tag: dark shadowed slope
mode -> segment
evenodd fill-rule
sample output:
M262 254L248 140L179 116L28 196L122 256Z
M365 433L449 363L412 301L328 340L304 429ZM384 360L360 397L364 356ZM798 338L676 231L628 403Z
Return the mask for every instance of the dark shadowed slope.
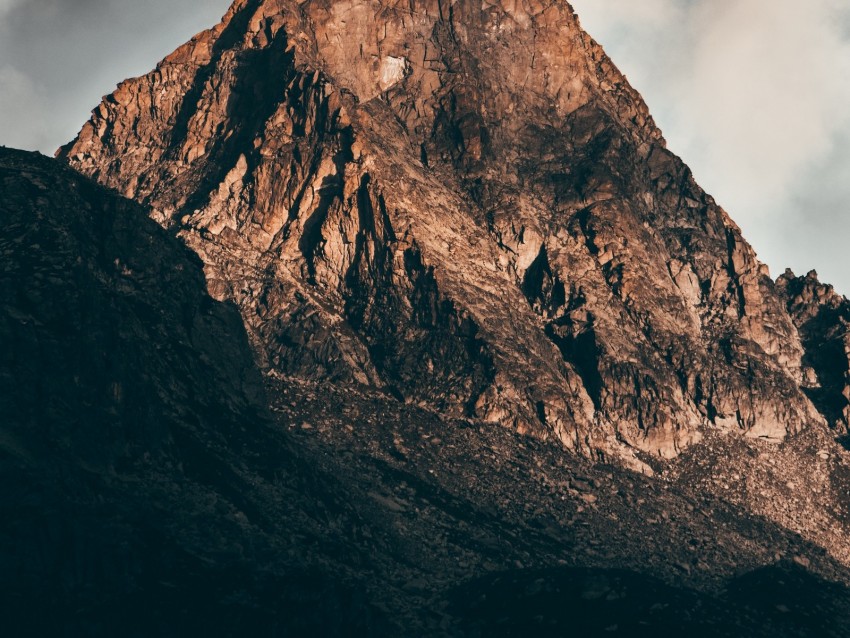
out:
M150 74L122 83L55 161L8 150L0 158L2 337L0 452L3 605L32 634L140 635L638 635L847 636L850 547L850 453L837 441L848 426L847 302L811 277L771 279L733 222L667 149L642 100L587 34L565 1L237 0L222 22L171 54Z
M370 625L369 613L341 575L310 568L310 548L292 541L298 531L318 534L321 525L309 518L339 500L306 466L299 468L284 439L272 434L262 386L237 310L208 297L199 261L187 249L147 218L147 212L45 157L2 149L0 153L0 300L0 548L0 604L7 635L126 636L229 634L277 627L324 633Z
M329 636L594 635L617 626L625 636L675 631L690 635L845 636L850 574L824 550L739 505L716 497L690 480L653 479L565 454L559 444L541 442L480 421L453 419L397 400L386 393L270 375L265 396L235 310L206 296L197 259L146 217L144 210L43 157L4 149L0 154L2 337L0 456L0 588L4 630L16 636Z

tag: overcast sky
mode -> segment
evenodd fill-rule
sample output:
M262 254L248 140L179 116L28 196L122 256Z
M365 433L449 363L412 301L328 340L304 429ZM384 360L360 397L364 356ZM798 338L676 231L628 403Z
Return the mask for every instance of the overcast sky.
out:
M217 23L228 8L231 0L0 0L0 144L42 151L51 155L61 145L73 138L103 95L111 93L120 80L150 71L160 59L201 30Z
M585 28L598 40L646 99L671 148L691 166L698 182L728 210L776 277L788 265L801 275L813 267L844 294L850 294L850 65L850 2L845 0L572 0ZM0 0L0 144L51 153L74 136L92 109L122 79L149 71L155 63L198 31L216 23L231 2L223 0Z

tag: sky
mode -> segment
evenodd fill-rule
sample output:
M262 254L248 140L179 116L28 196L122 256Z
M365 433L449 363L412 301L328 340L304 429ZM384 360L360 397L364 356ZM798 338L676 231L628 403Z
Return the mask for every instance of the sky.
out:
M584 26L601 44L647 102L672 151L680 155L692 169L698 182L729 212L775 277L789 266L799 275L813 268L843 294L850 294L850 49L850 1L841 0L571 0ZM150 71L159 60L197 32L218 22L231 2L225 0L0 0L0 144L50 153L74 137L97 103L121 80Z
M52 154L60 146L73 138L103 95L110 94L121 80L148 72L166 55L200 31L217 23L230 5L230 0L0 0L0 144Z

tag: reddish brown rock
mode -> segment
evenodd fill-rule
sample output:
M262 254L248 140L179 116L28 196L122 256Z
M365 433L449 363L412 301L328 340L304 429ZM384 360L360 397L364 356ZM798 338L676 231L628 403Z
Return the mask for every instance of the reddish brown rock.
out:
M815 271L811 271L804 277L796 277L789 269L777 281L777 286L784 295L789 312L798 328L805 350L803 361L805 365L804 388L833 428L846 432L850 423L850 303L847 298L835 292L834 287L820 282Z
M125 82L100 105L77 139L59 152L74 168L153 208L156 219L177 232L204 259L210 293L237 302L263 365L279 373L382 387L399 398L452 415L473 417L560 441L583 454L615 457L641 468L635 450L671 458L715 428L775 441L825 420L802 390L804 348L771 279L726 213L698 187L686 166L668 150L642 99L586 33L566 2L441 2L238 0L221 23L176 51L147 76Z

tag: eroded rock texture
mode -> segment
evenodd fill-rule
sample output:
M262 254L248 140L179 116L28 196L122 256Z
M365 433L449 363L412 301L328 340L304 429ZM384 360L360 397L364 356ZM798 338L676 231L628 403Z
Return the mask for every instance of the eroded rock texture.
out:
M568 448L641 466L640 452L672 458L712 428L776 441L835 415L821 414L800 387L811 374L798 331L767 272L725 212L699 188L687 167L668 150L642 99L587 34L566 2L511 1L341 1L237 0L221 23L177 50L148 75L125 82L97 108L77 139L59 152L74 168L152 208L159 223L174 229L204 260L210 293L237 302L263 365L286 375L368 385L451 416L472 417L545 437L555 436Z
M850 420L850 302L844 297L836 293L831 285L823 284L818 280L816 271L811 271L804 277L796 277L789 269L777 281L778 286L784 294L789 312L798 328L805 350L804 361L808 367L804 387L831 426L846 433Z

